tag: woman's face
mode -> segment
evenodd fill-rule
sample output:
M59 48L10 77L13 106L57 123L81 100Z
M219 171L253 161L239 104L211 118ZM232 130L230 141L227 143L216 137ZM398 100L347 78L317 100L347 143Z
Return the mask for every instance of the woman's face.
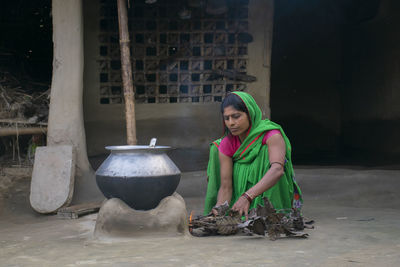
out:
M243 141L246 136L248 128L250 127L250 124L249 119L246 113L235 109L233 106L229 106L225 108L224 107L223 117L226 127L228 128L232 135L237 136L239 136L242 141Z

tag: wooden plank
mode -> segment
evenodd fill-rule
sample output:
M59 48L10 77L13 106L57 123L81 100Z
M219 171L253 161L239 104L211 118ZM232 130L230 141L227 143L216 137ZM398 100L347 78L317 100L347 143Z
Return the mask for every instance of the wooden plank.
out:
M57 213L57 217L64 219L76 219L84 215L85 215L98 212L102 203L103 202L91 202L89 203L85 203L71 206L59 209Z
M29 124L42 125L46 125L49 123L43 122L30 122L26 120L16 119L0 119L0 123L17 124Z
M18 135L37 134L45 134L47 131L47 127L25 127L21 128L13 127L1 127L0 130L0 136L9 136Z

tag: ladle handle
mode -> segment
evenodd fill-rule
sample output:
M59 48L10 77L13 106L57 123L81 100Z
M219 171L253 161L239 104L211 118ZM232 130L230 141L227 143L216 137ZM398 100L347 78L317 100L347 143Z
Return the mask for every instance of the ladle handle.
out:
M150 142L149 147L154 148L156 146L157 138L152 138Z

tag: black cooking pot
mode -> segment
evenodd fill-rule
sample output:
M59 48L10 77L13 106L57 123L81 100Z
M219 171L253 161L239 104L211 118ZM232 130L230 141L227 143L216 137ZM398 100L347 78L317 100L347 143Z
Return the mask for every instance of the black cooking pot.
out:
M166 153L171 148L167 146L109 146L105 148L111 151L110 155L102 164L96 172L96 181L98 186L106 198L118 198L122 200L132 208L138 210L147 210L155 208L162 199L173 194L179 184L181 172Z

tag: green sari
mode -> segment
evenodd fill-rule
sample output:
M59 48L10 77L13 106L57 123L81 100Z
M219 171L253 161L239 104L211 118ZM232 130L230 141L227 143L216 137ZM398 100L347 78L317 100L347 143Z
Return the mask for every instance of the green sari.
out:
M268 151L268 146L262 144L262 140L266 131L275 129L280 131L285 142L286 146L286 151L284 169L284 173L275 185L262 194L256 197L250 205L250 209L255 208L258 204L263 205L262 198L266 196L278 212L289 213L295 208L300 209L302 201L300 189L294 179L294 172L291 157L291 146L289 140L282 129L279 125L267 119L262 120L262 112L251 95L243 92L232 92L240 97L247 107L251 123L251 129L247 136L233 156L232 195L230 206L231 208L241 195L260 181L270 167ZM219 163L218 148L222 138L211 143L210 148L210 153L207 171L208 181L207 192L205 202L204 215L208 214L215 205L217 201L217 197L220 184L220 168Z

